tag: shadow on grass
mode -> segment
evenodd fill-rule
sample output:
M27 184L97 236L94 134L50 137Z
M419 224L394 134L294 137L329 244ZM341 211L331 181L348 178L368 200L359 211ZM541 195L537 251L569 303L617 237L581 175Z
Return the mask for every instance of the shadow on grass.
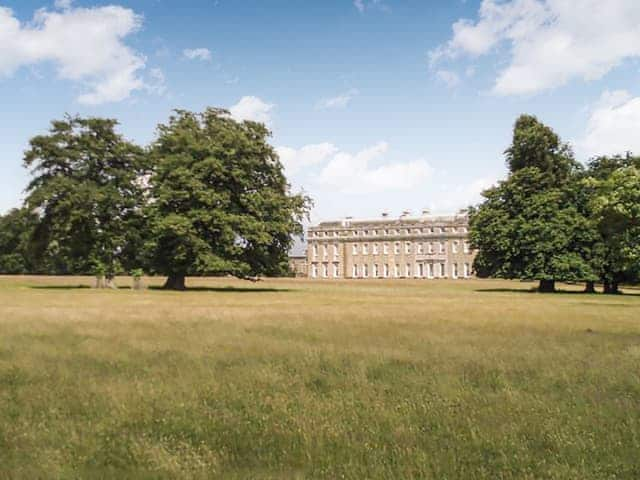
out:
M91 289L92 287L85 285L29 285L28 288L32 289L55 290L65 290L86 289ZM119 288L124 288L123 286Z
M554 292L539 292L537 288L534 287L529 289L505 288L495 288L475 289L474 292L489 293L524 293L529 294L552 295L578 295L590 297L600 296L604 296L604 294L600 292L591 293L578 290L557 290ZM623 289L628 291L627 292L610 295L606 295L606 297L613 298L617 297L640 296L640 291L637 287L633 288L626 287ZM629 290L633 290L630 293Z
M291 292L296 291L291 289L259 287L258 288L244 287L212 287L197 286L193 287L188 287L181 292L216 292L239 293L257 293L280 292ZM94 288L87 285L31 285L28 287L32 289L51 290L67 290L90 289L94 290ZM148 289L155 291L165 291L170 292L179 290L166 290L161 286L149 286ZM131 286L118 286L116 290L131 290ZM96 290L112 290L109 288L103 289L95 289Z
M184 290L166 290L161 286L148 286L149 290L173 292L216 292L239 293L266 293L273 292L292 292L296 290L281 288L276 288L260 287L256 288L246 287L234 287L230 286L226 287L208 287L202 286L188 287Z

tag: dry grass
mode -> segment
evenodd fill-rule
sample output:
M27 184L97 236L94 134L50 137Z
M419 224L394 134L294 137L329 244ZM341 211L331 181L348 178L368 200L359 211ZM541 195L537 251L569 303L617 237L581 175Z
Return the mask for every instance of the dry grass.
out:
M494 281L389 281L321 282L277 280L251 284L229 279L193 279L190 283L204 289L182 293L157 291L99 291L65 286L89 285L91 279L0 277L0 478L408 478L565 479L640 478L640 297L570 294L543 295L527 292L531 284Z

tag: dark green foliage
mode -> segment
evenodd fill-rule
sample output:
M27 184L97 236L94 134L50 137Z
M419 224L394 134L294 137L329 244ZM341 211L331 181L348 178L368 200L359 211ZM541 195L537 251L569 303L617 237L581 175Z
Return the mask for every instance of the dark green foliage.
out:
M200 114L178 110L167 124L158 126L158 137L150 150L154 163L152 201L149 208L149 216L152 220L147 248L150 264L154 271L168 276L167 288L182 289L185 275L215 275L230 274L240 277L283 274L287 268L287 253L292 243L292 235L302 235L301 221L308 211L309 199L301 195L291 195L281 164L274 150L268 143L270 133L263 124L252 122L236 122L223 110L211 108Z
M28 187L26 205L32 211L38 211L39 221L33 233L33 255L40 269L49 273L91 273L99 263L110 277L136 263L136 256L142 240L141 233L143 225L142 209L144 194L145 157L142 149L127 141L114 131L118 123L112 119L67 117L53 122L49 134L34 137L30 142L30 148L25 154L25 165L35 175Z
M539 122L534 117L523 115L517 121L514 129L513 142L506 154L510 172L507 179L484 193L485 201L477 207L470 209L470 237L473 245L478 251L474 267L480 276L493 276L504 278L537 279L541 281L541 289L553 290L553 281L595 280L594 272L585 257L593 241L593 234L588 219L578 207L581 193L573 180L580 170L568 146L561 143L559 137L549 128Z
M604 282L607 293L618 293L618 284L622 282L638 282L640 278L640 169L633 166L623 166L614 169L610 168L606 171L593 167L593 175L583 182L592 194L589 206L592 212L593 222L599 235L600 254L597 258L601 278ZM634 165L629 157L623 164L619 158L617 164Z
M36 216L30 213L25 209L13 209L3 216L0 216L0 273L7 274L21 274L33 271L33 266L30 260L29 249L29 240L36 222Z
M566 183L574 172L578 165L568 144L562 143L558 135L550 128L539 121L532 115L521 115L515 123L512 142L511 146L505 152L508 166L511 174L526 168L535 167L545 175L540 184L541 188L560 185Z

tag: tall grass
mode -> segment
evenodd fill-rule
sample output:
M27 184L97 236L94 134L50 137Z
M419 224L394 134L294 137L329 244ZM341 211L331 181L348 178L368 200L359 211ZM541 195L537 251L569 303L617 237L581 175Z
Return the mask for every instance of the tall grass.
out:
M496 281L377 281L311 282L303 280L272 280L254 285L228 279L190 279L197 290L180 293L158 291L99 291L83 288L62 288L91 284L91 279L0 277L0 478L238 478L299 478L568 479L640 478L640 295L610 297L572 293L545 295L529 293L530 284Z

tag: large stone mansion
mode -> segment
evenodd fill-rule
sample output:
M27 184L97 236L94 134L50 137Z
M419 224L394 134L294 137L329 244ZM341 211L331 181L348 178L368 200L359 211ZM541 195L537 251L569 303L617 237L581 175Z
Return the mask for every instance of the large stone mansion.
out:
M419 217L411 217L407 211L397 219L385 214L379 219L359 220L349 218L339 221L324 222L308 229L306 258L293 259L292 266L298 275L319 279L392 278L422 278L427 279L446 278L457 279L471 277L474 254L468 242L468 218L464 212L451 216L432 216L426 211Z

